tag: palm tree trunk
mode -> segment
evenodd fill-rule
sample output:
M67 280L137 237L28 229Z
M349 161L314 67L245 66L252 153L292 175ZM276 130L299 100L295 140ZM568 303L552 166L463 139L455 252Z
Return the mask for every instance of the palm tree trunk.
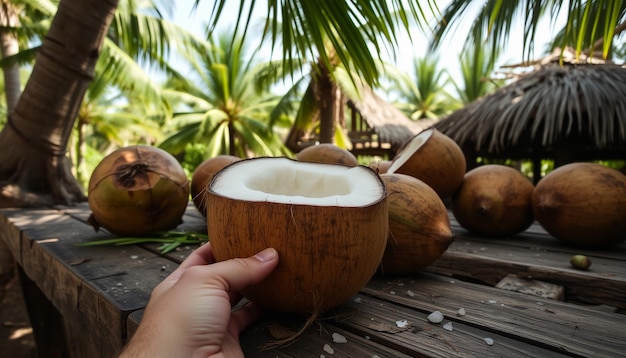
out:
M19 24L18 16L14 4L3 2L0 6L0 52L3 59L16 54L19 50L18 40L16 35L10 28L16 28ZM14 109L18 101L21 91L20 85L19 66L15 65L11 65L3 68L6 103L7 103L7 113L11 113Z
M93 77L94 70L102 45L119 0L62 0L48 33L37 56L36 63L25 89L13 113L8 117L7 124L0 133L0 207L45 206L55 204L71 204L85 200L84 191L71 173L71 162L66 153L70 135L86 90Z
M319 139L320 143L334 143L334 137L337 120L338 110L338 88L327 73L323 72L319 79L318 88L318 96L320 107L320 132Z

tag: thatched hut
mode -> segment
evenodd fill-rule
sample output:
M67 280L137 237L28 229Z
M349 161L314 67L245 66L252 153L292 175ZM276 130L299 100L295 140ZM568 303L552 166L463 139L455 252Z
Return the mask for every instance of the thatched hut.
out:
M364 87L360 100L351 100L347 103L351 111L351 119L348 134L353 146L352 151L356 154L370 154L374 155L385 154L389 159L393 158L398 150L411 138L423 130L433 125L437 121L430 119L422 119L415 121L410 119L390 103L374 93L369 87ZM379 147L385 151L374 151L370 149Z
M398 150L411 138L418 133L434 124L436 120L426 119L415 121L410 119L390 103L379 96L367 85L363 84L359 90L359 98L345 99L344 123L338 123L343 126L352 145L351 152L356 155L370 155L393 158ZM318 138L315 132L306 132L302 130L295 133L293 129L286 142L289 148L296 152L317 142Z
M609 159L626 160L626 68L611 64L548 64L533 71L493 93L477 100L438 122L433 126L453 139L460 145L467 157L468 169L475 166L477 157L503 159L529 159L533 161L534 181L538 181L540 177L540 160L545 159L554 159L556 167L570 162Z

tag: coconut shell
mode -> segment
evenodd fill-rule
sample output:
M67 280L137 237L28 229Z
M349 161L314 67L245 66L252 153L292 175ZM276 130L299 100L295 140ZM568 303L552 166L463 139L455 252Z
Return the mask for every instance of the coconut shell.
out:
M90 179L88 190L88 202L92 213L89 221L97 229L102 227L119 236L140 236L172 229L180 224L189 200L189 181L180 163L169 153L159 148L139 145L121 148L106 156L95 168Z
M217 172L228 165L240 160L238 157L229 155L220 155L207 159L204 161L197 167L192 176L190 188L191 197L195 207L202 215L206 217L206 189L212 178Z
M323 311L337 306L349 299L365 285L376 271L384 252L387 239L388 212L384 185L373 171L363 166L349 169L375 176L380 186L381 198L369 205L359 207L325 206L280 203L267 201L251 201L223 196L216 187L216 182L230 170L257 160L280 160L296 162L285 158L256 158L236 162L216 174L207 191L207 227L215 258L219 261L240 257L251 256L268 247L274 247L279 253L280 261L276 269L262 282L243 291L245 297L263 307L282 312L310 313ZM272 175L255 170L245 170L251 175L245 180L256 184L255 176ZM333 165L307 163L323 170L326 166L337 167Z
M466 173L462 186L452 195L451 206L455 217L461 226L470 231L484 236L499 237L511 236L526 230L533 222L531 200L534 187L528 178L518 170L507 166L506 165L484 165L473 169Z
M330 143L322 143L310 146L302 150L296 154L296 159L300 161L319 163L335 164L339 164L353 167L359 165L357 158L349 151Z
M533 193L532 200L533 213L537 221L553 236L567 243L579 246L596 247L615 245L626 240L626 176L617 170L598 164L581 162L568 164L557 168L548 174L538 182Z
M388 193L389 219L389 229L390 233L383 258L381 262L380 271L385 274L411 274L431 264L445 252L453 240L449 217L447 209L437 193L429 186L420 180L407 175L386 173L379 175L385 184Z
M406 174L421 180L434 189L442 199L450 197L460 186L464 178L466 167L466 162L464 154L456 142L449 137L435 129L429 129L419 133L407 142L394 158L387 172L391 173Z

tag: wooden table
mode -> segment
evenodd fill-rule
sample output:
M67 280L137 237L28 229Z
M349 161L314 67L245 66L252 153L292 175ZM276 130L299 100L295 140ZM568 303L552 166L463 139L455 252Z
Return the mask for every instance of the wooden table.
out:
M305 331L294 343L285 347L261 350L279 337L276 332L295 330L302 326L305 317L280 315L269 313L242 334L242 346L249 357L445 357L624 357L626 352L626 244L607 250L581 250L568 247L548 235L537 223L514 239L488 239L472 236L462 229L451 216L457 238L447 252L432 266L414 276L388 277L376 276L352 299L334 311L327 313ZM185 247L166 255L160 255L156 244L121 246L81 246L77 244L112 237L104 231L96 232L84 222L90 213L87 204L49 209L5 209L0 211L0 238L7 243L18 263L38 347L43 356L60 357L113 357L135 330L152 289L175 268L196 246ZM190 204L180 230L206 231L204 220ZM588 272L570 268L569 259L575 253L585 253L594 263ZM532 290L532 294L519 292L541 283L547 283L545 294L563 292L564 301L540 297L542 288ZM498 283L517 277L524 284L514 290L497 288ZM426 316L436 310L444 314L444 321L438 324L428 323ZM459 315L459 309L464 309L466 315Z

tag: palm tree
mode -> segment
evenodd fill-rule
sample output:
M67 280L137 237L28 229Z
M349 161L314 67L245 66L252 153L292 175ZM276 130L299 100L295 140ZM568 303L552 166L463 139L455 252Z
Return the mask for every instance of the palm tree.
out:
M504 80L494 78L494 74L495 64L498 58L499 52L499 48L493 53L489 48L485 48L476 43L471 43L460 53L459 60L462 75L460 83L452 81L460 100L463 105L470 103L479 98L494 91L504 83Z
M490 43L493 51L505 44L514 23L522 18L525 36L522 43L524 56L529 58L536 39L538 24L547 17L554 19L559 14L566 12L567 20L558 37L559 41L553 42L551 50L558 46L563 50L567 45L575 48L578 55L586 50L600 48L604 59L608 58L614 37L626 28L626 3L619 0L572 0L568 1L554 0L534 0L516 1L484 0L479 2L468 0L452 0L443 11L434 32L433 48L439 47L446 36L471 14L474 18L467 39L467 43L480 43L486 40ZM472 8L478 8L478 12L471 12Z
M447 72L439 67L439 60L437 56L428 56L421 58L415 58L413 64L413 70L410 74L401 70L392 68L386 72L392 83L389 92L398 96L399 103L395 105L404 112L407 116L413 120L417 120L425 118L438 119L450 113L459 106L450 95L445 88L451 80Z
M0 133L0 193L2 206L38 206L52 204L70 204L86 199L71 172L71 164L65 154L72 128L106 36L119 0L62 0L44 40L31 76L10 120ZM273 44L283 43L282 56L286 61L317 50L322 62L329 66L330 58L323 50L326 38L333 45L337 56L349 69L347 74L355 73L369 84L375 83L379 76L374 59L385 51L394 51L398 31L409 31L413 19L423 20L423 2L352 0L267 1L267 29ZM533 39L543 7L549 14L561 9L560 1L541 1L509 2L489 0L493 7L482 16L492 37L501 41L508 36L504 23L511 27L511 13L496 10L514 7L528 10L529 17L525 21L529 39ZM616 26L621 19L617 1L610 1L611 7L607 12L596 12L596 18L609 13L606 30L602 30L605 46L610 45ZM250 10L259 2L242 0L239 7L242 26L248 28ZM215 1L211 18L214 26L227 4L227 0ZM154 28L153 39L164 39L165 28ZM594 23L595 18L583 17L580 26ZM459 11L445 11L448 20ZM453 0L452 4L469 3L468 1ZM574 0L574 4L584 4L584 0ZM161 45L165 40L148 42ZM595 4L608 2L596 0L590 2ZM428 0L428 6L434 6L434 1ZM576 7L570 6L566 10L571 11ZM278 23L278 14L282 19L282 23Z
M168 93L185 103L188 109L183 112L174 114L173 123L174 133L159 146L172 153L182 153L187 145L193 143L205 143L207 148L206 157L213 157L219 154L227 154L241 157L281 155L286 153L280 137L274 133L269 125L270 111L277 105L278 97L255 83L259 77L271 64L258 62L258 50L248 57L243 39L226 33L210 37L210 50L197 56L200 58L187 58L193 70L191 75L179 75L169 83L171 88L177 91Z

